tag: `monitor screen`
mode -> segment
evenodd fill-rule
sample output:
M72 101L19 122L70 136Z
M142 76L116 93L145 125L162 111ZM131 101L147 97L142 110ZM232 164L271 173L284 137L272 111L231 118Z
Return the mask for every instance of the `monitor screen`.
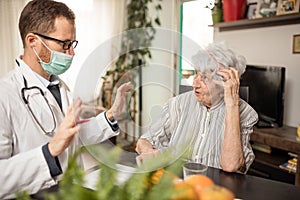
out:
M285 75L285 67L267 66L259 66L247 65L245 73L242 75L240 83L241 87L247 87L248 93L248 103L255 109L259 116L259 121L256 126L261 127L279 127L283 125L284 99Z

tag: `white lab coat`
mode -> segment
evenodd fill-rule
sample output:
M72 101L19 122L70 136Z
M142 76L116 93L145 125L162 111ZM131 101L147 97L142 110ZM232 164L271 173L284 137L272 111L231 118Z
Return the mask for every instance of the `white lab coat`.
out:
M24 82L23 75L26 80L28 87L37 86L42 89L54 113L56 121L56 129L62 121L69 105L72 101L68 87L60 80L60 88L63 112L62 113L57 103L51 93L42 83L33 72L22 60L18 59L20 66L16 65L15 69L10 72L0 79L0 173L0 199L14 197L14 192L21 190L26 190L30 193L35 193L40 190L55 185L60 177L52 178L47 164L42 151L42 146L51 140L53 136L48 136L41 130L40 126L36 123L22 99L21 90L24 86ZM102 113L86 124L82 124L82 128L80 132L76 134L73 141L63 154L58 157L63 171L67 168L67 162L69 158L79 146L98 143L113 136L118 134L118 132L113 132L110 126L106 120L103 113ZM35 114L38 118L43 120L43 127L53 127L53 121L50 109L44 106L46 102L36 102L34 93L30 102L35 110ZM36 99L42 99L40 94Z

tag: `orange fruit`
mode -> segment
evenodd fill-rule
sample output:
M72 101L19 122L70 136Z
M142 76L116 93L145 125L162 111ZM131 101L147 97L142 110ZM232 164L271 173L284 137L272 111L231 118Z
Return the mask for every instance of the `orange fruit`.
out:
M184 181L175 181L174 183L175 191L171 198L171 200L198 200L198 195L193 186L192 186L188 184Z
M160 181L162 177L165 172L166 171L162 168L157 170L151 175L150 182L150 183L155 184L159 183L159 181Z
M214 186L209 186L204 188L201 193L199 197L202 200L232 200L234 199L234 195L231 191L224 187L216 185L212 185Z
M174 181L179 179L179 177L174 174L170 173L172 172L167 171L162 168L161 168L157 170L151 175L150 179L150 183L153 184L158 184L163 176L164 175L166 175L170 177L170 179L172 179Z
M208 177L204 175L198 174L193 175L189 176L183 181L192 186L193 186L198 195L199 196L204 188L209 186L213 186L214 184L214 182Z

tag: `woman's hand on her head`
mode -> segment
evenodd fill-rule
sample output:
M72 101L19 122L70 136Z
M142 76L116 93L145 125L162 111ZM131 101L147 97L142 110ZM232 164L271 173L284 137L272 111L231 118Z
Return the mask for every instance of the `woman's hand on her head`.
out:
M219 69L218 74L222 76L224 80L223 79L224 93L224 99L226 106L237 106L239 102L239 92L240 78L237 70L231 67L227 68Z

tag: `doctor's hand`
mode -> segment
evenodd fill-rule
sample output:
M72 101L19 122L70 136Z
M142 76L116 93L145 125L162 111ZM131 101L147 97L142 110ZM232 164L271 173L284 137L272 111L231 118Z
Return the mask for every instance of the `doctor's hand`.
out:
M81 112L81 106L82 102L80 99L76 99L68 108L67 112L63 121L59 126L53 137L53 139L49 142L48 147L50 152L53 157L58 156L68 147L72 140L74 136L80 129L80 125L76 124L76 122L78 119Z
M128 96L129 95L131 90L133 86L130 82L129 82L122 84L117 90L117 92L115 100L112 106L107 112L107 116L110 120L115 119L119 119L122 112L125 104L126 104L126 96Z

